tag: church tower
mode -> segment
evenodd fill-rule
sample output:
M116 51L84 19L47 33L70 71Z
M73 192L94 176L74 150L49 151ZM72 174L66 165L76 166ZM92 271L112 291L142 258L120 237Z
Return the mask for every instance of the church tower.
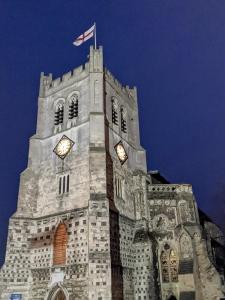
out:
M121 202L121 210L126 211L126 203L128 208L127 215L134 217L134 203L131 197L128 182L122 180L121 168L128 172L136 168L146 172L145 153L139 144L138 120L136 90L122 87L110 73L103 68L103 55L102 48L94 49L91 46L89 60L85 65L79 67L57 79L53 80L51 75L41 74L36 134L30 138L28 165L26 169L21 175L17 210L10 220L5 264L2 269L3 285L2 299L9 299L11 295L21 295L23 299L53 299L58 292L65 294L65 299L83 299L111 299L112 281L111 257L110 222L110 207L116 211L114 204L114 187L113 166L118 169L115 190L119 197L124 198L124 203ZM115 247L119 246L118 241L114 241Z
M186 299L209 300L222 298L222 287L219 274L210 262L202 237L202 233L196 203L190 185L177 185L154 183L152 174L147 173L145 150L140 146L137 95L136 88L123 87L103 65L103 49L90 47L89 62L54 80L51 75L41 73L36 134L30 138L28 162L27 168L21 173L17 212L10 218L5 262L0 273L0 299L29 300L129 300ZM204 273L205 268L211 272L212 291L209 297L204 288L209 283ZM216 298L210 298L213 292ZM198 268L200 261L202 266Z

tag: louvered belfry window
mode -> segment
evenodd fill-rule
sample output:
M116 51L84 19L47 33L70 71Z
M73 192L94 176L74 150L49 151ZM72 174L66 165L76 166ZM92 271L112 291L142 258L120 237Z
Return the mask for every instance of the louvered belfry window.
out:
M78 99L77 95L74 95L71 97L71 101L69 107L69 119L72 119L78 117Z
M60 223L57 228L56 233L55 231L54 242L53 260L53 264L56 265L65 265L66 263L66 252L68 237L67 229L65 224L64 223Z
M57 125L61 124L63 123L64 111L64 106L61 104L59 104L56 108L55 113L55 117L54 124Z
M118 108L114 99L112 101L112 123L116 125L118 125L118 112L117 110Z
M124 108L121 108L121 128L122 132L126 133L127 132L127 128L126 119Z

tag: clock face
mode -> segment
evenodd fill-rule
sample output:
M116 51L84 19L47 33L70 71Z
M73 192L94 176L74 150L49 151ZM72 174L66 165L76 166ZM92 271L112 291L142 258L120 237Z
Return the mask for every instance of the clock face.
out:
M115 148L116 152L119 159L122 165L123 164L124 164L127 159L128 159L128 156L123 145L121 141L115 146Z
M74 144L74 142L66 136L64 135L60 140L55 147L53 151L57 155L62 159L64 159L67 155L73 146Z

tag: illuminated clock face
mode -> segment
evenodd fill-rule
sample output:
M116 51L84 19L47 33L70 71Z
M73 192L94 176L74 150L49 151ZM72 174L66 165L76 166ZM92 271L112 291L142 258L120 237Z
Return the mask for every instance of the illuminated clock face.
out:
M121 141L115 146L115 148L116 152L119 159L121 163L121 164L125 163L125 162L128 158L128 156L123 145Z
M73 146L74 144L74 142L68 138L68 137L64 135L60 140L55 147L53 151L54 151L56 155L57 155L62 159L64 159L67 155Z

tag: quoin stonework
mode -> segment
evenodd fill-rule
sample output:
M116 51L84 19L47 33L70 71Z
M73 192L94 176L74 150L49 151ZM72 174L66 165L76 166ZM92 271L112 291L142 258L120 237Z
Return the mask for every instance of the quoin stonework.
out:
M164 300L224 300L224 247L223 232L197 207L191 184L170 184L156 171L148 172L146 165L146 154L140 143L137 95L136 88L123 87L103 65L103 49L90 47L89 62L54 80L51 75L41 74L38 104L37 131L30 139L28 165L21 175L17 210L10 220L5 261L0 273L0 299L45 300Z

